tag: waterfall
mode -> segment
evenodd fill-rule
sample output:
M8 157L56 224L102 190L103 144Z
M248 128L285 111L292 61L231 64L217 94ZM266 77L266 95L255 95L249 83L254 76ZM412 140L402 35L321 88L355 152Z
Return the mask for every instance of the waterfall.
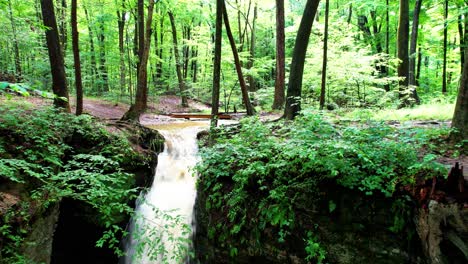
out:
M128 264L141 263L145 264L168 263L178 264L187 262L191 242L193 210L196 194L196 189L195 185L196 179L191 170L197 161L198 146L196 138L197 132L208 125L206 122L183 122L151 127L161 133L165 139L165 147L163 152L159 154L155 177L152 185L147 193L142 193L137 204L136 213L130 224L129 230L130 234L126 246L127 255L123 263Z

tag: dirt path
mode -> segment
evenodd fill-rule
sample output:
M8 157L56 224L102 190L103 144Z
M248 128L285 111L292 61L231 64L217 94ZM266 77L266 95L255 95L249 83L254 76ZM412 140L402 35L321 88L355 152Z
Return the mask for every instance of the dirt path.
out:
M180 100L177 96L160 96L157 102L150 102L148 105L148 111L140 117L140 122L144 125L151 125L175 121L175 119L166 116L171 113L197 112L208 111L210 107L197 101L189 100L189 107L181 107ZM107 101L96 99L85 98L83 104L84 112L101 119L110 120L119 120L129 108L129 105L122 103L114 103ZM72 107L74 111L75 102L74 99L72 99Z

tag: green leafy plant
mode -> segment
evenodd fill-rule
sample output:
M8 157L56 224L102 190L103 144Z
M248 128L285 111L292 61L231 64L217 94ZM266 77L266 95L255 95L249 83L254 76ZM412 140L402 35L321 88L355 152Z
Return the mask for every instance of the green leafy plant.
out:
M209 224L209 236L222 244L229 244L229 248L237 248L248 247L261 252L262 240L276 239L278 247L301 232L296 228L302 224L298 212L306 209L311 201L321 199L319 185L331 181L346 188L359 190L366 195L382 195L389 198L393 195L398 184L407 184L414 181L415 177L430 177L443 175L447 170L437 163L431 154L422 159L418 157L418 149L428 144L434 136L422 136L422 132L417 133L392 127L380 122L371 122L351 126L341 127L326 121L325 117L307 109L294 123L287 125L275 123L262 123L256 118L249 118L241 120L237 133L226 130L219 131L216 145L201 150L202 161L195 167L200 175L198 183L199 190L207 196L205 205L208 212L228 222L220 225L215 221ZM319 249L316 240L306 237L304 246L310 258L322 259L323 251ZM336 209L336 203L327 200L327 211L332 212Z

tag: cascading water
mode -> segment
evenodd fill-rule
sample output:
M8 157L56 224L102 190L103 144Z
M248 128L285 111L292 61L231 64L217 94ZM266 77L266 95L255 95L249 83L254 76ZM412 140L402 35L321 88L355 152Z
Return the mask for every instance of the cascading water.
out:
M190 240L193 209L196 196L196 190L195 185L196 179L190 169L196 164L198 148L196 140L197 132L207 126L207 122L183 122L150 127L159 131L165 137L165 146L164 151L158 155L158 163L154 180L151 189L140 197L136 210L136 215L130 225L130 237L127 243L125 264L138 263L148 264L159 263L171 263L178 264L186 262L188 250L190 246Z

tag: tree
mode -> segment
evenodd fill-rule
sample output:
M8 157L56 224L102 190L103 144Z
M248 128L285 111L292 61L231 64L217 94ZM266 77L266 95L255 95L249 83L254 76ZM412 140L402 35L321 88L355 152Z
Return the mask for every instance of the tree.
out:
M285 37L284 4L284 0L276 0L276 70L275 85L274 100L273 104L272 109L283 109L285 101L284 95L285 91Z
M147 106L148 89L147 86L147 66L151 41L151 27L155 0L150 0L147 17L146 24L146 31L144 43L144 47L141 59L139 64L137 82L137 88L135 98L135 103L131 105L130 109L126 112L122 118L122 120L134 120L138 121L141 114L146 110Z
M177 33L174 18L174 16L172 12L168 12L168 13L170 20L172 30L173 40L173 47L176 69L177 76L181 95L181 105L184 107L188 107L187 95L186 94L185 83L184 78L182 74L180 56L178 46L177 37Z
M414 104L414 102L418 102L417 94L414 88L409 89L408 85L409 83L409 41L409 2L406 0L400 0L398 34L397 42L398 58L400 61L397 71L398 71L398 77L400 78L399 85L399 97L401 101L400 107L410 106Z
M452 121L452 128L456 128L458 131L453 137L456 139L464 140L468 140L468 61L466 58L464 62L462 77L460 83L458 95L456 104L454 114ZM465 57L468 58L468 49L465 48Z
M64 63L59 40L57 24L54 9L53 0L41 0L41 4L42 16L44 24L48 29L46 31L46 38L52 77L52 88L53 92L56 96L54 99L54 107L63 108L66 112L70 112L68 87L67 86Z
M329 16L329 0L324 0L326 1L325 14L325 23L323 51L323 55L322 76L321 86L320 99L320 109L322 110L324 107L325 103L326 83L327 60L328 44L328 36Z
M215 34L215 41L214 60L213 73L212 98L211 121L211 127L216 127L217 125L219 105L220 82L221 66L221 53L222 31L224 0L216 0L216 11Z
M120 77L120 85L121 95L124 93L125 89L125 81L126 77L125 70L125 60L124 55L125 57L124 40L125 20L126 13L124 9L125 7L125 0L122 0L122 4L121 8L122 9L117 11L118 25L118 32L119 37L118 41L119 45L119 55Z
M303 15L300 24L296 37L293 53L291 68L287 92L286 103L284 114L284 117L288 120L293 120L299 113L301 109L301 103L302 83L305 58L311 30L314 19L320 0L307 0Z
M229 40L233 55L235 63L235 66L237 73L242 94L243 101L246 108L247 114L248 115L254 115L255 111L250 101L245 81L243 76L239 57L233 35L230 26L227 12L225 4L223 4L223 17L227 35Z
M442 93L447 93L447 52L448 32L448 0L445 0L444 5L444 29L443 50L443 64L442 83Z
M416 85L415 71L416 69L416 50L418 38L419 21L419 17L421 9L422 4L422 0L416 0L416 1L413 14L413 20L411 36L410 44L409 59L409 79L408 83L413 86Z
M17 33L15 20L13 14L12 6L11 4L11 0L8 0L8 8L10 19L12 29L13 37L14 49L15 65L16 75L21 78L22 74L21 64L19 51L19 47Z
M77 0L72 0L71 5L71 17L72 39L72 45L74 61L75 74L76 96L76 115L82 114L83 108L83 89L81 71L80 53L79 48L79 36L77 22Z

